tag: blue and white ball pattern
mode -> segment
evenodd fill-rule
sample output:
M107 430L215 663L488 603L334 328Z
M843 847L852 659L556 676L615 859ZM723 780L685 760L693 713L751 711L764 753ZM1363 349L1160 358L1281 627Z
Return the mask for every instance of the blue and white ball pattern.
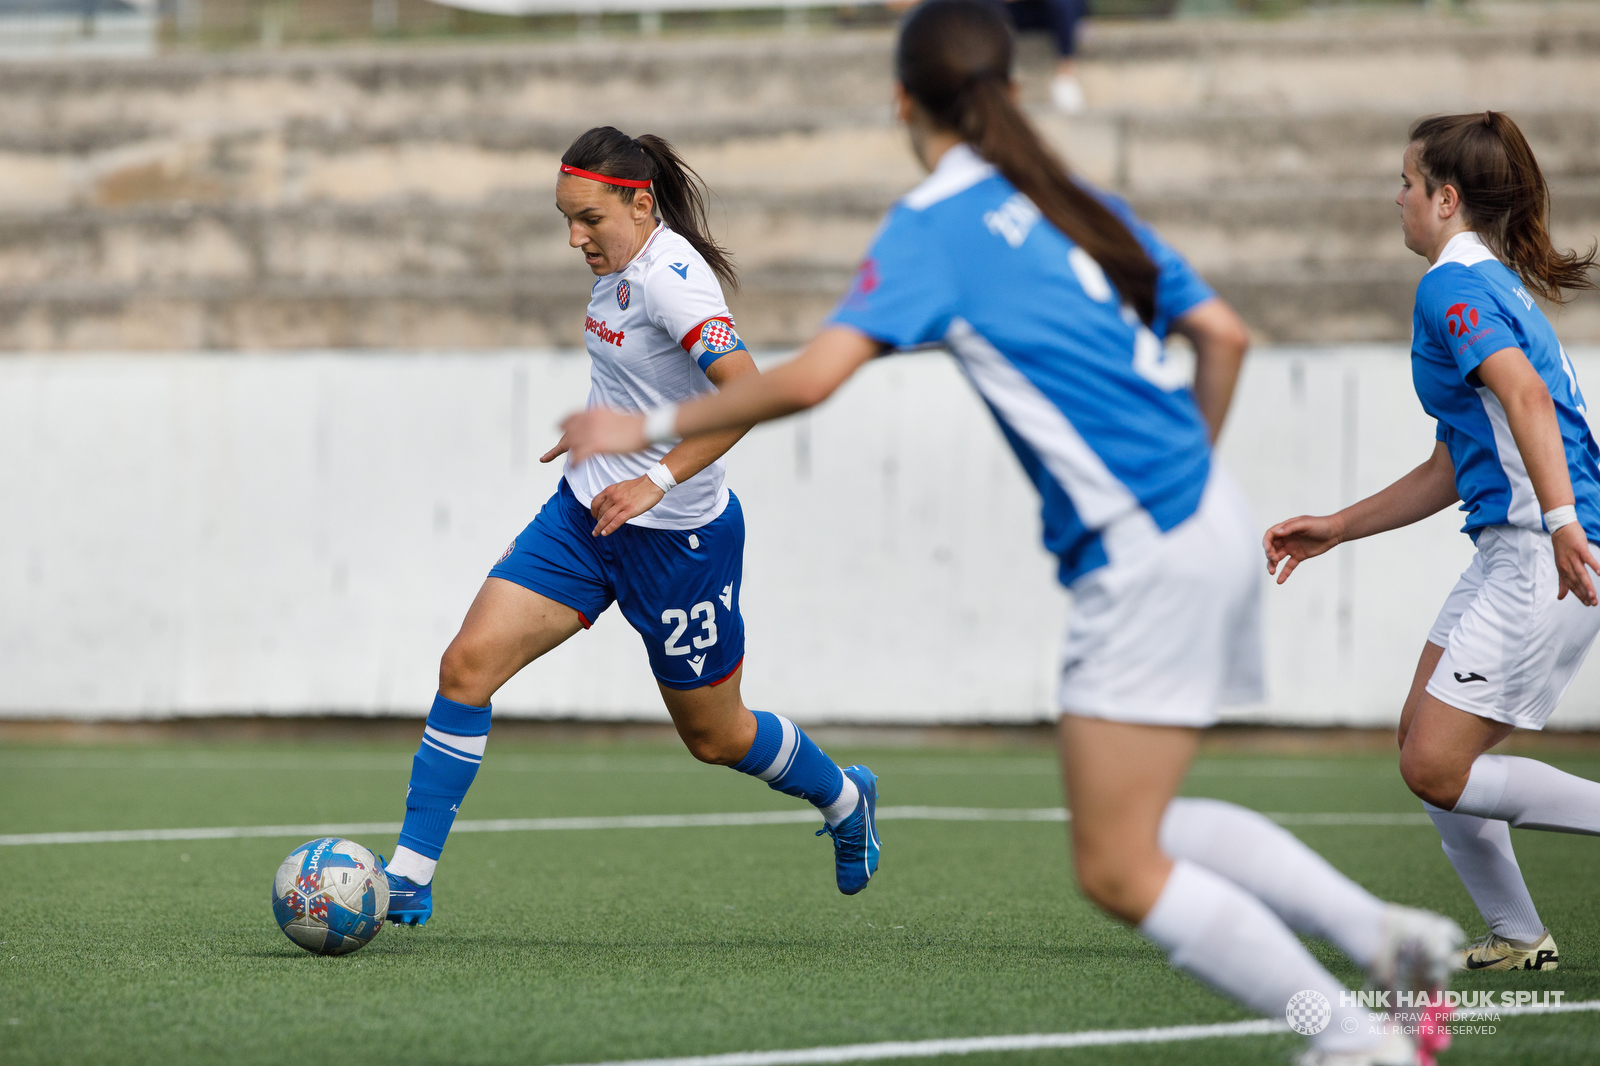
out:
M376 857L364 847L347 839L327 837L306 842L292 851L280 866L273 881L272 904L274 916L286 936L305 950L324 955L343 955L357 950L374 938L384 925L389 901L388 881Z

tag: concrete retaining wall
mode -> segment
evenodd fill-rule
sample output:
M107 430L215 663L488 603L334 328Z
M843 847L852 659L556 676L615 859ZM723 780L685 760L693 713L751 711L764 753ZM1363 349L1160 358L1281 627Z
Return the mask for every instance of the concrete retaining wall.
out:
M580 353L435 353L25 356L0 362L0 716L112 717L212 713L423 713L434 689L437 661L488 568L552 490L559 470L537 464L559 417L586 397L587 361ZM749 536L742 604L749 622L748 701L808 722L1027 721L1047 713L1067 602L1037 541L1036 499L987 417L945 355L922 354L875 362L821 411L753 433L730 456L730 483L746 505ZM1307 564L1285 588L1265 588L1270 701L1238 716L1274 722L1380 724L1393 720L1434 613L1472 550L1452 512ZM1401 349L1268 349L1251 356L1221 453L1250 495L1261 525L1301 512L1324 512L1385 485L1429 454L1433 427L1417 406ZM615 613L522 673L496 701L502 714L662 718L638 638ZM1600 725L1600 666L1590 663L1555 718L1565 727ZM1573 351L1581 377L1600 381L1600 350Z

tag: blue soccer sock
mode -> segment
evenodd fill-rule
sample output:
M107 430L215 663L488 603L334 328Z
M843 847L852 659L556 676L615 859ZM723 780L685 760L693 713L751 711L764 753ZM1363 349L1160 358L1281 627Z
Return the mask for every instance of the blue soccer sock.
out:
M387 865L390 870L419 884L429 883L460 804L474 780L484 752L491 719L491 707L466 706L436 694L425 728L424 737L415 756L406 799L406 813L394 859Z
M757 724L756 737L749 751L732 769L767 782L771 788L806 800L821 810L828 825L837 825L854 810L859 800L859 790L810 738L787 718L767 712L753 711Z

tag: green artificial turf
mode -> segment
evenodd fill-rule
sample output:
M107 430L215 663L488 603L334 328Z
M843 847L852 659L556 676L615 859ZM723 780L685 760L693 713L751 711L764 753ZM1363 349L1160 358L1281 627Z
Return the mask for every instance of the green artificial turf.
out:
M884 867L863 895L842 898L832 886L831 845L805 825L461 834L451 841L436 881L436 918L422 930L389 928L356 955L326 959L303 952L278 931L267 904L271 875L297 838L0 847L0 1063L283 1063L310 1058L348 1063L553 1064L879 1041L1201 1023L1248 1018L1248 1013L1178 973L1137 934L1095 912L1074 891L1060 823L883 823ZM325 743L295 747L231 744L142 747L0 746L0 833L400 820L410 749ZM470 818L791 810L795 802L727 770L701 766L674 747L541 746L496 742L461 815ZM1185 790L1276 812L1418 812L1388 756L1227 756L1200 760ZM1600 998L1600 924L1593 901L1600 878L1600 840L1517 831L1516 846L1534 895L1564 954L1555 974L1460 974L1455 988L1563 989L1568 1001ZM1062 802L1053 760L1033 751L830 751L840 761L865 761L882 776L882 803L1047 808ZM1295 828L1332 862L1384 897L1449 912L1475 936L1483 927L1427 826ZM1461 1037L1444 1062L1594 1062L1600 1013L1503 1019L1495 1036ZM1297 1042L1275 1035L1172 1044L964 1056L962 1064L1284 1062ZM1315 942L1312 949L1349 982L1360 978L1335 951ZM1600 779L1600 759L1554 758L1563 769ZM387 854L393 837L361 840Z

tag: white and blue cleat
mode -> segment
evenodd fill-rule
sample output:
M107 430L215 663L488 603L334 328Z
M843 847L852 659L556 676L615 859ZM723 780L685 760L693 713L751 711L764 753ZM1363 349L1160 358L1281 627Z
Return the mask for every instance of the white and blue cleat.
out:
M877 778L866 766L856 765L842 771L855 783L860 794L860 799L854 811L836 826L824 826L816 835L828 834L833 837L835 853L837 887L844 895L854 895L865 887L878 868L881 846L876 828Z
M386 919L398 925L423 926L432 915L431 883L419 886L407 878L390 873L385 866L384 872L389 886L389 905Z

